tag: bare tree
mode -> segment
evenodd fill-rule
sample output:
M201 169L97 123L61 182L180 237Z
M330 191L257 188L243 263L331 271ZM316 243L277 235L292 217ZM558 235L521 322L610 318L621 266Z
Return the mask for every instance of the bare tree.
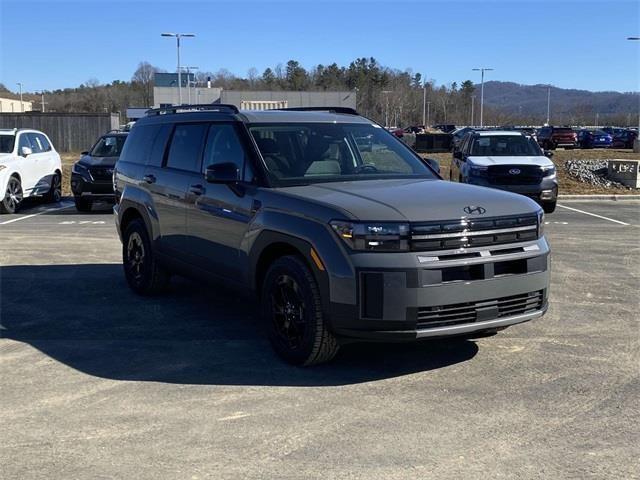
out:
M132 81L134 88L140 92L144 106L151 106L151 102L153 97L153 85L155 73L160 71L159 69L148 62L143 61L139 63L137 68L132 77Z

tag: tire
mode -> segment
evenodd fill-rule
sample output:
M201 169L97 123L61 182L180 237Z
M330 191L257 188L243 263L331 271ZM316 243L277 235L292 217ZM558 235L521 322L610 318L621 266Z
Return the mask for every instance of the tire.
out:
M169 280L169 274L159 264L153 252L146 228L142 220L136 219L127 224L123 237L123 266L126 280L130 288L139 295L152 295L164 292L168 286Z
M4 195L0 203L0 213L9 214L16 213L19 209L24 198L20 180L16 176L12 176L8 180Z
M339 346L335 337L327 328L322 310L320 291L314 276L301 257L295 256L284 256L274 261L268 270L262 285L261 300L262 314L268 337L276 353L284 360L293 365L306 366L315 365L330 361L338 353Z
M75 206L78 212L91 212L93 202L89 199L83 198L79 196L76 196L75 198L74 196Z
M54 203L61 202L62 198L61 177L59 173L55 173L52 179L51 183L51 187L49 191L44 197L45 202L50 203Z
M549 214L554 212L556 208L556 201L551 201L553 202L543 202L542 205L543 209L546 214Z

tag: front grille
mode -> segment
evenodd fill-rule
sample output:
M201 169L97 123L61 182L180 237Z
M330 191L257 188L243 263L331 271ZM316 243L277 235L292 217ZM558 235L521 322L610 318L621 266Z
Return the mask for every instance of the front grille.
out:
M88 169L92 177L95 181L99 181L112 182L113 168L97 167L92 167Z
M534 240L538 238L538 219L536 215L526 215L525 216L499 217L480 219L463 219L455 221L420 223L412 224L410 242L412 251L427 251L464 248L496 245L524 241Z
M417 328L431 328L471 323L530 313L542 309L544 300L544 289L532 292L487 300L430 307L423 307L418 309Z
M496 165L488 167L488 178L490 183L496 185L530 185L539 184L543 178L542 170L539 166L529 165Z

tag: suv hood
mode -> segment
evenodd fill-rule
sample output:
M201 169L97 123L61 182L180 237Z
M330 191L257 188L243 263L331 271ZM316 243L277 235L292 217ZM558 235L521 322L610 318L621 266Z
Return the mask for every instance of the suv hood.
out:
M349 213L357 220L382 221L436 221L457 219L468 216L464 211L465 206L482 206L487 212L477 217L491 217L507 215L516 215L537 212L540 208L534 201L526 197L508 192L482 187L439 180L419 179L386 179L349 182L326 183L303 186L277 188L276 191L324 204Z
M481 166L502 165L534 165L542 167L543 166L553 166L553 162L548 158L544 156L469 156L468 160L475 165Z
M96 166L101 167L115 167L116 162L117 162L119 157L95 157L88 155L83 155L78 162L88 167L92 167Z

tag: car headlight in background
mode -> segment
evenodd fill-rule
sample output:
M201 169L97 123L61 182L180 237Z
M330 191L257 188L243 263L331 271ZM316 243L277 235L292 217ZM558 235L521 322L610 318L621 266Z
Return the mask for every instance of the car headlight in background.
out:
M544 233L544 229L545 215L543 210L538 211L538 238L542 237Z
M556 174L556 170L555 166L545 166L547 167L542 167L543 176L546 177L548 177Z
M470 165L469 171L469 175L479 177L484 177L488 176L488 167L486 166L482 166Z
M83 165L79 163L75 163L72 168L72 173L74 173L82 175L84 174L88 174L88 168Z
M409 236L410 228L408 223L364 223L340 221L333 221L329 223L336 233L345 243L350 249L358 251L383 251L388 252L409 251Z

